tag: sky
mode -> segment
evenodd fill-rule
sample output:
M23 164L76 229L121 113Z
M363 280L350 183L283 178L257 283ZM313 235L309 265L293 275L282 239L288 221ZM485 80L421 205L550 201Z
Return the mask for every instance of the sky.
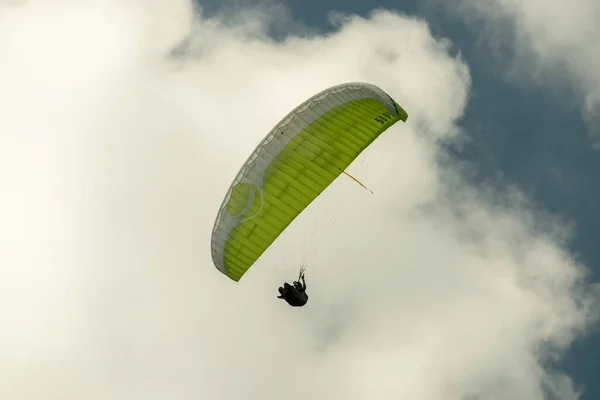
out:
M568 9L543 1L459 0L452 9L435 0L372 5L365 1L262 3L253 2L217 3L177 0L115 1L0 1L0 146L0 397L15 399L194 399L275 398L382 399L595 399L600 391L597 383L600 252L593 243L600 230L594 206L600 198L596 187L600 57L597 2L581 0ZM286 113L319 90L348 81L370 82L382 88L407 110L410 118L388 130L347 169L373 190L373 195L343 176L317 198L237 284L216 270L210 258L210 234L221 200L240 166L256 145ZM307 263L308 305L294 310L276 298L278 285L294 277L301 263Z

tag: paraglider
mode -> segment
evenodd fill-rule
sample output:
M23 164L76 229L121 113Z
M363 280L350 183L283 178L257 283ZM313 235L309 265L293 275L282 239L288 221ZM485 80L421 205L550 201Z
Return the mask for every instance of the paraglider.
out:
M346 83L331 87L313 96L298 106L279 122L258 145L243 165L227 191L217 215L211 238L211 255L215 267L226 276L237 282L299 214L333 182L363 151L386 130L400 120L407 121L408 115L405 110L380 88L366 83ZM284 285L283 289L286 294L289 287ZM304 273L299 278L304 282ZM291 289L295 287L286 283Z
M305 275L305 270L302 266L299 276L298 280L293 282L293 286L285 282L283 286L278 289L280 294L277 298L286 300L289 305L293 307L301 307L305 305L308 300L308 296L306 292L306 287L307 289L304 273ZM299 281L302 280L302 283Z

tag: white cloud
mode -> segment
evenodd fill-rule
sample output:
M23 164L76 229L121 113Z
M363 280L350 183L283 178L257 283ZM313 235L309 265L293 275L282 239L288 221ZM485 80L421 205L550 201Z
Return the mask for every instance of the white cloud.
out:
M462 60L449 57L447 44L433 40L424 22L383 11L364 19L343 17L338 31L330 36L292 37L277 43L262 34L270 23L268 15L241 18L235 27L220 20L194 19L189 2L157 1L149 2L32 2L3 8L0 39L0 103L7 117L0 120L1 183L6 192L0 201L1 209L0 397L15 399L182 399L279 398L284 391L287 398L458 399L470 395L486 398L542 399L541 385L559 386L564 398L573 390L567 377L555 376L543 367L549 352L540 350L542 344L559 353L587 326L591 299L578 291L583 269L561 249L560 237L545 235L536 228L539 217L515 199L502 204L460 182L447 166L438 164L436 141L457 134L456 120L464 110L471 80ZM292 226L238 284L227 279L212 266L209 251L210 232L222 195L250 150L286 112L312 94L334 84L356 80L372 82L384 88L409 111L409 122L390 129L350 169L376 192L374 197L349 180L339 180ZM275 298L278 284L294 276L301 261L308 261L309 306L293 310ZM188 57L174 58L168 54L186 38Z
M448 9L465 17L467 21L484 20L486 33L494 46L502 46L509 45L514 51L509 58L501 60L509 67L508 74L515 79L523 78L536 81L540 84L554 87L566 84L578 94L584 117L597 141L600 134L600 61L600 31L596 22L600 19L600 3L595 0L572 0L568 4L547 0L462 0L453 4ZM565 105L570 106L570 100L565 100ZM503 57L508 54L502 51Z

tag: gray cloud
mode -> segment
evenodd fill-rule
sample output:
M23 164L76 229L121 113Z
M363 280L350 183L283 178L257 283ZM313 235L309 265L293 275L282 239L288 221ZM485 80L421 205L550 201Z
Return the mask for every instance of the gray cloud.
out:
M584 118L597 145L600 132L598 118L600 107L600 33L597 27L597 22L600 18L600 4L593 0L577 0L570 2L568 7L556 2L529 0L520 1L504 0L462 0L448 8L451 12L461 15L468 23L472 23L497 51L498 58L505 68L506 76L520 82L535 82L548 88L560 89L555 93L562 97L567 92L575 92ZM564 100L566 106L570 106L570 100Z

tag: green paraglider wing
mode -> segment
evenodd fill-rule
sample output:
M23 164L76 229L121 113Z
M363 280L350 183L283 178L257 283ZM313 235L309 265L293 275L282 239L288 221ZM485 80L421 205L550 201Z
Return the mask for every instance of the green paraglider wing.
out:
M254 263L297 216L346 169L351 162L383 132L399 120L406 121L408 114L390 96L376 86L363 83L347 83L329 88L308 99L290 113L264 138L241 168L227 192L217 216L211 238L212 259L217 269L235 281L239 280Z

